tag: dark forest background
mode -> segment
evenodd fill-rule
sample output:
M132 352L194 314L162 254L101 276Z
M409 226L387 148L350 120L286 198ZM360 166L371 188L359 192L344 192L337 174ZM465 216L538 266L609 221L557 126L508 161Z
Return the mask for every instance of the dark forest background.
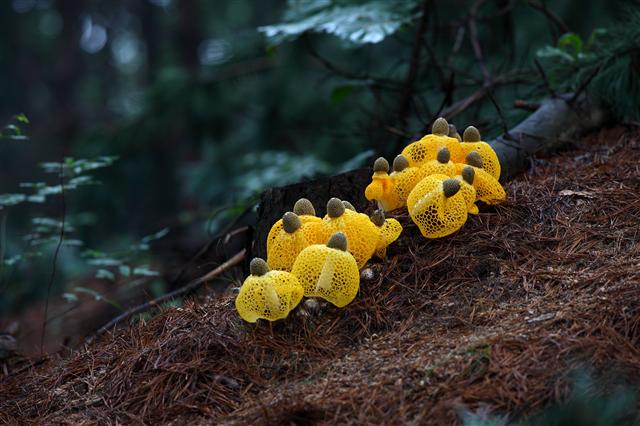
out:
M4 127L0 145L0 326L32 309L35 322L47 297L56 303L47 316L59 319L88 301L108 306L116 312L127 306L130 292L141 291L147 298L169 290L177 268L239 216L249 223L258 194L265 188L368 165L376 155L394 156L402 145L427 132L433 119L442 114L462 128L474 123L488 140L531 113L526 106L547 97L574 90L591 90L607 102L614 82L606 76L598 80L607 67L621 67L630 72L638 71L638 57L612 55L611 29L633 18L633 2L614 1L542 0L433 1L301 0L130 0L126 1L8 0L0 2L0 124ZM636 120L633 104L620 111L621 119ZM60 246L60 229L64 223L64 237Z

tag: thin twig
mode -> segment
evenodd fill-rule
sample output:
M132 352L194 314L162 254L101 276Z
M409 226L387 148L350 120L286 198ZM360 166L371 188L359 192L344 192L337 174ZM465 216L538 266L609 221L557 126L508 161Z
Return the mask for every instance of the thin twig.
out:
M446 119L450 119L464 111L471 106L484 98L494 89L501 86L523 82L525 80L521 77L517 76L499 76L492 80L491 84L487 86L483 86L466 98L456 102L448 108L442 111L440 115Z
M477 0L474 4L471 9L468 22L469 32L469 38L477 61L481 69L483 76L485 85L491 84L491 74L484 61L484 59L478 36L478 31L476 21L477 14L480 8L485 2L487 0Z
M537 110L540 106L541 104L538 102L534 102L520 99L516 99L514 102L514 108L517 108L526 110L533 111Z
M510 136L509 131L508 125L504 116L501 108L495 99L490 90L487 94L492 103L496 110L501 121L502 126L504 135L510 138L511 138L511 134Z
M201 277L194 280L182 287L166 294L137 306L131 308L111 320L95 332L95 334L87 339L85 343L90 343L120 323L128 319L134 315L144 312L150 309L161 305L178 297L186 295L196 290L203 284L238 264L243 261L246 255L246 249L243 249L218 267Z
M40 343L40 352L43 354L45 334L46 334L47 320L51 290L56 276L58 257L64 240L65 234L66 208L66 204L64 184L64 174L65 168L63 159L60 164L60 168L59 175L61 191L61 206L62 206L60 231L59 238L52 261L52 269L47 288L47 294L42 325L42 331Z
M334 73L350 80L363 81L371 81L370 86L382 88L389 90L399 90L398 82L388 79L357 73L341 68L322 56L315 48L308 36L304 36L300 39L305 43L305 46L310 56L319 62L321 66Z
M528 5L544 14L548 19L554 23L556 27L560 30L561 33L566 33L570 31L568 26L563 22L561 18L548 8L544 2L539 2L535 0L527 0Z
M548 91L552 98L554 98L554 99L558 97L556 92L555 91L552 87L544 70L544 69L540 63L537 59L534 59L534 63L538 71L544 82L546 90Z
M581 83L581 84L571 97L567 102L569 105L573 105L578 98L596 76L599 72L602 67L602 65L600 65L592 72L586 80Z

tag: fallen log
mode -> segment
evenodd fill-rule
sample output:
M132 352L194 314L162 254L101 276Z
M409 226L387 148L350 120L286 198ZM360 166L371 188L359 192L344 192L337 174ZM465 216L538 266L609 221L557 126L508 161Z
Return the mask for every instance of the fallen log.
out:
M589 101L585 96L573 102L564 97L544 101L537 110L508 132L489 142L497 154L501 164L501 181L505 182L510 180L518 174L528 169L531 159L541 153L549 153L575 141L579 137L604 125L610 116L602 106Z

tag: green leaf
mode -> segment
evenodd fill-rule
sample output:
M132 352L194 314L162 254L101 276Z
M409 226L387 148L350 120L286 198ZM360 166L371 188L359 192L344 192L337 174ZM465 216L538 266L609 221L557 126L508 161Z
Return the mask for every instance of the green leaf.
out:
M26 199L27 198L25 194L0 194L0 208L4 207L13 206L21 203L25 201Z
M535 53L538 58L544 59L561 60L567 62L573 62L576 60L573 56L558 48L549 46L540 49Z
M12 266L16 264L23 259L23 256L21 255L15 255L3 261L4 265L8 266Z
M24 113L21 113L16 115L15 114L14 119L17 121L25 124L29 124L30 123L29 120Z
M141 239L141 242L146 243L147 243L158 240L164 237L170 232L170 228L166 227L168 228L164 228L157 232L146 236Z
M123 309L121 305L116 302L104 297L104 295L97 291L89 288L81 287L74 288L74 292L87 294L93 297L97 301L103 301L121 310Z
M119 265L119 273L124 276L128 278L131 274L131 269L129 266L125 265L121 265L120 267Z
M112 272L106 269L98 269L96 272L95 277L98 279L105 279L111 281L115 281L115 274Z
M37 194L35 195L31 195L27 197L27 201L31 203L37 203L41 204L45 202L46 201L46 197L43 195Z
M264 33L271 43L278 44L284 41L292 40L307 32L324 33L330 34L355 44L378 43L396 32L404 25L412 21L416 16L414 9L417 3L413 0L406 0L399 2L377 0L361 1L349 5L337 0L327 0L312 2L305 0L291 0L285 16L285 22L280 24L260 27L258 31Z
M79 300L76 294L72 293L63 293L62 296L67 302L71 303L76 302Z
M601 40L609 34L608 30L604 28L595 28L592 32L588 39L584 50L590 51L598 44L602 41Z
M353 85L341 85L335 87L332 91L330 95L330 99L333 104L338 104L343 102L352 94L353 90Z
M574 33L567 33L558 38L558 47L562 50L570 54L574 57L576 57L582 52L583 44L582 40L580 36Z
M145 265L134 268L133 273L133 275L141 276L145 276L149 277L154 276L160 276L159 272L152 270L148 265Z
M97 258L88 260L87 262L89 265L101 267L114 266L119 266L123 263L121 261L116 259L107 257L102 257L104 258Z

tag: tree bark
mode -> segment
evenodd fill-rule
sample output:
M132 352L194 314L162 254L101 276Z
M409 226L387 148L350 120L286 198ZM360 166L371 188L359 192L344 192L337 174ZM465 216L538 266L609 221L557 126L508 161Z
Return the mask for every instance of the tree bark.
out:
M372 168L363 168L336 175L318 178L282 187L268 189L262 194L257 213L258 217L255 227L255 238L252 253L253 257L262 257L266 259L266 241L270 228L277 220L281 219L284 213L292 210L296 201L301 198L309 198L316 210L316 215L323 217L326 212L326 203L330 198L335 197L351 202L358 211L365 210L369 203L364 196L364 188L371 182Z

